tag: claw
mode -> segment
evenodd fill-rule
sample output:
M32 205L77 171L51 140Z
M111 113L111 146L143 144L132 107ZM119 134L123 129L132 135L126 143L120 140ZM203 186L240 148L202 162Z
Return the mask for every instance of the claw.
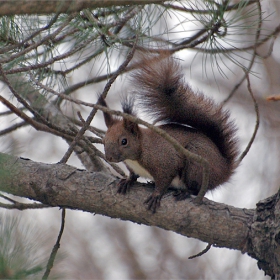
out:
M119 193L125 195L129 190L132 184L136 181L139 176L133 173L129 175L129 177L125 179L121 179L118 184L118 188L117 193Z
M186 190L178 190L172 195L174 196L176 201L180 201L184 200L188 198L190 198L190 193Z
M148 204L148 210L151 210L153 214L157 212L156 211L160 206L160 201L162 196L158 195L153 195L153 194L147 198L144 203L147 204Z
M129 180L127 179L121 179L118 184L118 188L117 193L124 194L122 195L126 194L129 189L131 184Z

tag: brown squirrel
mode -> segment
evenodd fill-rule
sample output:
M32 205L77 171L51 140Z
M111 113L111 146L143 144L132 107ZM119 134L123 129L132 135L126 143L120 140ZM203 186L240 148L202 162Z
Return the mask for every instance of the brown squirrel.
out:
M123 103L123 112L134 115L133 100L140 109L157 122L161 122L160 128L176 139L179 143L189 151L202 157L208 161L210 170L209 177L208 190L212 190L229 179L236 167L237 145L235 134L236 128L230 120L228 111L224 111L220 105L216 105L211 99L205 97L200 93L196 93L185 83L178 63L171 57L163 59L159 57L151 60L147 59L141 60L140 68L132 74L132 83L136 89L133 99L127 100ZM202 181L202 167L196 162L187 158L176 151L172 144L152 130L141 127L137 124L126 119L114 118L109 113L104 113L105 122L108 129L104 138L105 154L107 160L111 162L125 162L131 172L129 178L120 180L118 193L125 194L132 183L140 176L150 179L155 182L155 188L151 196L144 202L148 204L148 209L154 213L159 206L161 198L170 186L180 189L177 193L177 199L181 200L191 195L197 195L200 189ZM107 106L105 100L101 100L99 104Z

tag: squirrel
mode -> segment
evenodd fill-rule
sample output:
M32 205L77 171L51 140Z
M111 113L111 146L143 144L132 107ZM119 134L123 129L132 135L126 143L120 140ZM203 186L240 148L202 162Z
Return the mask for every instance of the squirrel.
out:
M136 89L133 93L133 98L127 100L122 104L124 113L136 115L134 111L135 105L151 118L160 123L159 127L173 137L185 148L189 151L200 156L209 162L209 180L207 190L212 190L229 180L237 165L237 156L238 152L236 135L236 128L233 122L229 120L229 112L223 109L221 105L215 104L213 100L206 97L200 92L195 93L189 85L184 81L179 64L173 57L163 58L159 57L151 59L143 59L132 75L132 83ZM125 194L131 185L140 176L152 180L155 185L154 191L145 202L154 214L160 205L160 200L170 186L179 190L174 194L177 200L182 200L193 195L198 195L202 182L203 168L196 162L187 158L175 150L174 146L157 133L150 129L144 128L133 122L124 118L117 118L103 111L105 123L108 129L103 140L105 152L105 158L110 162L119 162L124 161L130 172L129 178L120 180L118 193ZM105 100L101 99L100 104L107 107Z

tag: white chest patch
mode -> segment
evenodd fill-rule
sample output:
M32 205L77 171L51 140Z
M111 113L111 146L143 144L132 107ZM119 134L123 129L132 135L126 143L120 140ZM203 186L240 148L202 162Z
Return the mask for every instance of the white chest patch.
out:
M154 179L148 171L140 165L137 161L131 160L125 160L125 162L134 172L136 174L144 178L151 179L149 180L154 181ZM184 182L177 176L172 180L171 185L172 187L180 189L184 189L186 188Z
M180 176L176 176L172 181L171 186L176 188L179 189L184 189L186 188L185 183L178 177Z
M136 174L140 176L151 180L154 181L154 180L150 173L144 168L136 161L135 160L131 160L127 159L129 160L125 160L125 162Z

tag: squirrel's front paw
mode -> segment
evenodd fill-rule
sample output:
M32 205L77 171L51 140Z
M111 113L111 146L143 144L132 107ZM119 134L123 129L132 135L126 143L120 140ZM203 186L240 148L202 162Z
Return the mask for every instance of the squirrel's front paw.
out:
M130 187L131 183L132 182L128 179L121 179L118 184L118 188L117 193L124 194L126 194Z
M121 179L118 184L118 188L117 193L124 194L126 194L129 190L132 184L136 181L139 176L133 173L131 173L129 177L125 179Z
M160 195L155 195L153 194L147 198L144 203L147 204L148 204L148 210L150 210L153 212L151 213L156 213L156 211L160 206L160 201L162 196Z

